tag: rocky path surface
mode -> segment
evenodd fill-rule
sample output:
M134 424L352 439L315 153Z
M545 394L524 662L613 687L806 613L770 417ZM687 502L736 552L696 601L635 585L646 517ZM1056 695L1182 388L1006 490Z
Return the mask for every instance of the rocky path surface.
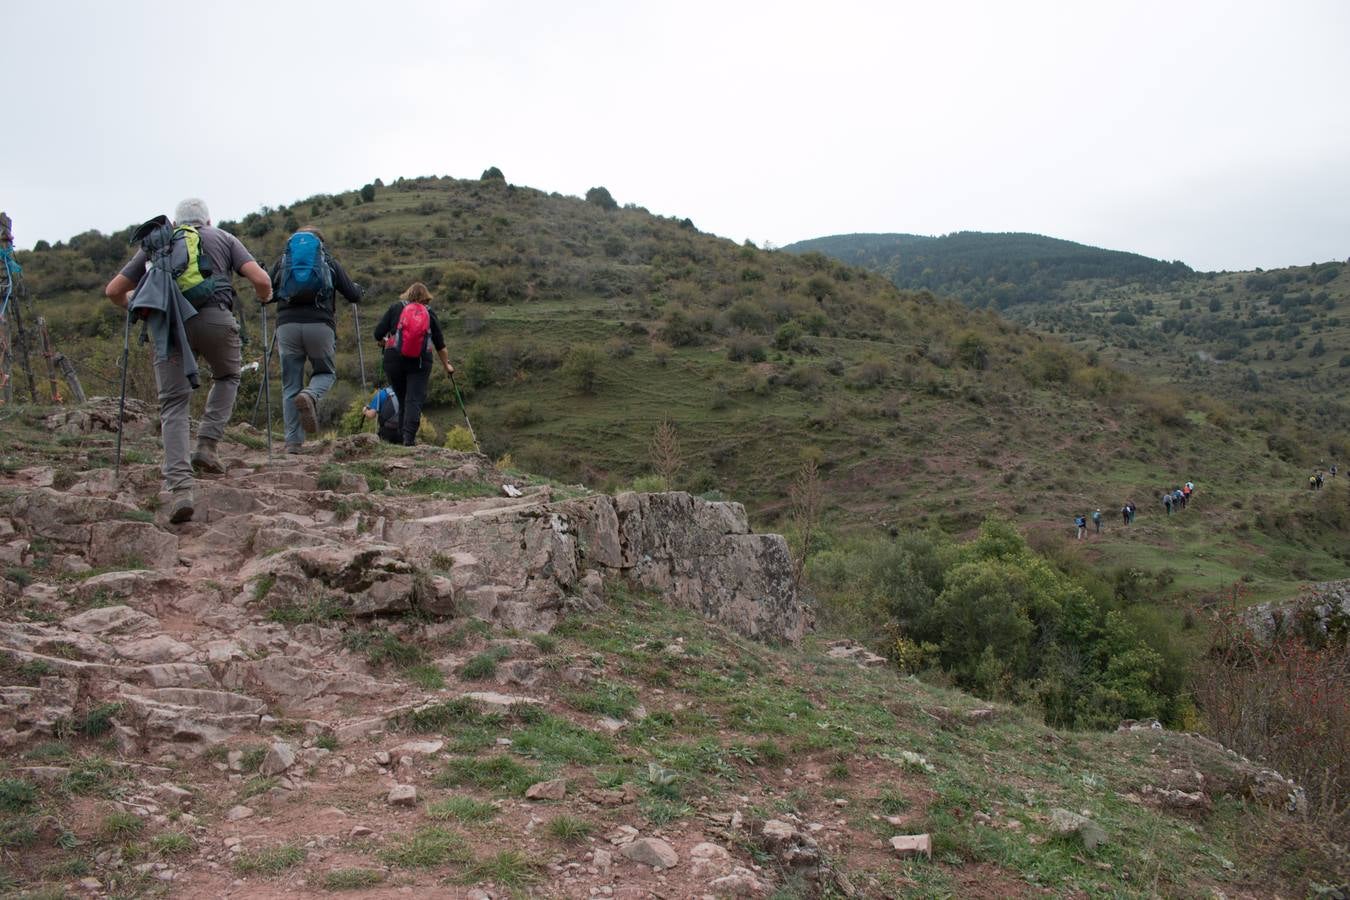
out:
M548 708L557 686L585 684L595 676L585 666L550 670L540 660L546 634L567 612L600 606L607 579L650 586L754 636L799 638L806 618L791 586L782 538L751 534L739 504L709 503L682 494L554 497L552 488L519 483L521 497L496 496L507 479L480 456L430 448L392 455L360 435L313 455L272 458L234 442L221 443L228 473L196 482L197 515L183 526L170 525L152 465L129 464L119 484L107 467L74 472L37 463L0 476L0 560L7 564L5 602L29 613L1 621L0 745L12 754L73 737L96 737L116 758L102 774L110 802L154 827L183 834L197 850L190 858L142 862L108 849L80 885L94 893L134 882L184 896L268 896L318 886L314 872L265 887L247 876L249 855L282 845L331 870L349 862L374 896L388 874L365 852L421 816L418 788L437 774L447 742L414 734L418 715L501 722ZM760 895L768 888L749 865L686 827L658 835L625 829L581 842L586 852L555 853L547 866L547 896ZM559 781L492 805L497 848L539 844L540 808L564 799L567 783ZM64 785L81 770L58 764L18 766L20 776ZM57 415L46 424L59 434L100 434L108 422ZM632 785L579 799L591 812L630 806ZM629 724L611 716L572 715L573 726L605 735ZM435 887L436 896L499 896L489 872L476 887ZM438 883L414 868L393 879L403 886ZM480 752L500 751L512 741L503 737ZM411 482L414 494L382 489Z

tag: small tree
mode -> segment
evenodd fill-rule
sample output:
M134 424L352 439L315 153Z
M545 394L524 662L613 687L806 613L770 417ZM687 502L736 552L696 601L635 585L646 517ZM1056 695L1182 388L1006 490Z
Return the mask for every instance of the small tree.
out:
M794 590L799 587L822 506L822 493L817 462L813 455L803 462L789 490L791 516L798 538L799 546L792 562Z
M649 446L649 450L653 469L664 479L668 487L674 489L678 475L684 464L682 453L675 428L669 420L663 420L657 427Z
M618 208L618 205L608 190L602 186L597 187L593 187L587 191L585 198L587 202L592 203L607 211L612 211Z
M480 181L505 181L504 174L497 166L491 166L484 171L480 177Z
M362 202L369 203L374 201L376 194L376 188L373 183L369 183L360 188L360 195Z

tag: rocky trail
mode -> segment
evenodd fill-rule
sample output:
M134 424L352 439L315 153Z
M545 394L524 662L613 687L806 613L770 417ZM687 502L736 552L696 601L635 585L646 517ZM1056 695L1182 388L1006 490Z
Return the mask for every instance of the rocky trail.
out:
M1112 792L1063 768L1062 748L1083 745L1001 710L901 677L864 646L806 638L811 612L794 590L783 538L752 533L742 506L678 493L601 495L501 473L484 457L435 448L387 448L366 434L325 443L316 454L268 459L255 432L240 429L221 445L228 473L196 482L197 515L187 525L168 525L146 410L134 406L121 482L109 465L115 410L106 403L6 421L12 441L0 479L0 751L9 765L0 785L0 891L23 888L89 896L273 897L309 895L483 897L1015 896L1156 882L1170 850L1130 851L1126 834L1140 816L1177 833L1176 853L1195 854L1194 826L1234 797L1276 810L1293 801L1294 787L1205 743L1144 729L1115 736ZM1064 844L1074 858L1054 889L1028 876L1016 855ZM1260 875L1193 862L1212 883L1260 884Z

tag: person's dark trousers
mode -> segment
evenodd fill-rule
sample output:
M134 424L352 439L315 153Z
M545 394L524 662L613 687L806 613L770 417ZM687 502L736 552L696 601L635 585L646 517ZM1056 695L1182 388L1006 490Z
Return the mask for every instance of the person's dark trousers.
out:
M406 358L396 351L386 350L383 359L385 372L399 401L400 411L400 431L402 442L405 446L414 446L420 423L422 408L426 400L431 366L422 358Z

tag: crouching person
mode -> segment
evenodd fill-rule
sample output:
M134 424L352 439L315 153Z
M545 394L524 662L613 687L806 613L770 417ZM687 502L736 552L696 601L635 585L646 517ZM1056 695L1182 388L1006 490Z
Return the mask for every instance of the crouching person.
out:
M401 417L399 400L392 387L384 387L377 391L362 412L367 419L375 419L377 424L377 433L381 440L395 444L401 444Z

